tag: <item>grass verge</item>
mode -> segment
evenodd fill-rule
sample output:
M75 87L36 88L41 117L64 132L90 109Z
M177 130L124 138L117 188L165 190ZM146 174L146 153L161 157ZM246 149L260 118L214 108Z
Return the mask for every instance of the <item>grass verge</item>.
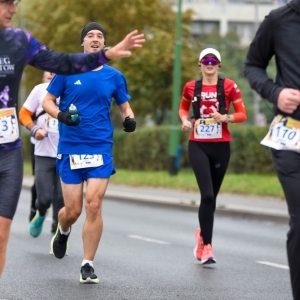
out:
M117 169L117 173L111 177L110 182L114 184L120 184L139 187L143 186L150 187L168 188L173 189L195 192L198 192L197 184L193 172L190 170L180 170L176 176L170 176L168 172L164 171L148 172L150 171L132 171ZM248 195L273 197L281 199L285 199L279 182L275 174L271 175L243 174L228 174L226 175L221 188L221 193L232 193ZM31 175L31 165L29 162L25 162L24 167L24 174Z

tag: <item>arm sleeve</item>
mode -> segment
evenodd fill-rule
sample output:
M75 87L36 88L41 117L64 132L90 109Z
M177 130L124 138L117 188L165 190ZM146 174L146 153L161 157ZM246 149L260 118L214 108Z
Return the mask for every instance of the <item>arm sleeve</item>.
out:
M187 100L184 98L182 98L180 103L179 112L179 117L185 116L189 116L189 113L191 102Z
M102 51L94 53L86 54L88 53L69 54L59 53L49 49L35 38L27 33L27 35L29 42L29 49L27 59L27 63L36 68L47 71L59 74L71 74L85 72L96 68L101 65L105 64L109 61L104 56Z
M27 109L23 106L22 107L19 113L19 120L21 124L25 127L32 122L33 122L32 117L34 113Z
M243 101L239 101L237 102L233 102L233 106L235 111L236 112L232 114L234 121L232 121L236 123L240 122L243 122L247 120L247 116L245 107Z
M275 85L272 79L268 77L266 70L269 63L274 54L274 35L273 33L274 29L274 25L272 21L272 11L264 20L261 24L249 48L244 64L244 74L248 81L251 87L264 98L268 99L271 103L277 104L277 100L279 94L283 88Z
M182 96L179 108L179 115L180 119L182 116L189 116L189 112L191 104L191 96L190 94L191 92L187 83L184 87L182 94Z

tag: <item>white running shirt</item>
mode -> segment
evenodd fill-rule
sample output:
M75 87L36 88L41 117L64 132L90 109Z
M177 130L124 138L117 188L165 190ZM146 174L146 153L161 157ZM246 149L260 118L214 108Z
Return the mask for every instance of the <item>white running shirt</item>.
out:
M57 150L59 135L58 133L48 132L48 136L41 140L35 140L35 150L34 154L38 156L51 157L57 157ZM34 113L38 114L43 111L42 104L44 98L47 93L46 89L50 83L43 83L34 87L30 94L23 105L26 109ZM48 115L49 114L45 113L40 116L36 122L36 125L46 131L46 123L48 119Z

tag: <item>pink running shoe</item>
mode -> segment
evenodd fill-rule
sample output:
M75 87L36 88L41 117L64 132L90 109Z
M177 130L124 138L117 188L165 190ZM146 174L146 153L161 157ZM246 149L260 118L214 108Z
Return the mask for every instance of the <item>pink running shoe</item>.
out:
M196 242L196 246L194 250L194 255L197 260L201 261L202 257L203 249L203 239L200 235L201 230L202 229L198 228L195 233Z
M216 260L212 251L212 247L211 244L206 244L208 245L204 245L203 250L201 262L201 264L209 264L216 263Z

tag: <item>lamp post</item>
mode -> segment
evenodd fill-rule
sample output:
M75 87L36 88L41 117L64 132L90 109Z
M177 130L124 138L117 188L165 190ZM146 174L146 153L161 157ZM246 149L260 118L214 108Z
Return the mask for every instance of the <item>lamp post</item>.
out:
M258 124L258 120L260 113L260 102L259 104L260 98L256 91L253 90L253 100L254 106L253 104L254 120L254 125L256 126L260 125ZM259 6L259 0L255 0L254 5L254 32L256 33L258 29L259 23L259 14L258 16L259 10L258 12Z
M181 81L181 52L182 46L181 39L182 15L181 0L178 0L178 6L177 19L176 32L175 53L173 69L173 76L172 99L172 113L171 128L169 146L169 175L176 175L178 170L176 166L176 157L178 149L179 144L180 130L178 120L178 112L180 95Z

